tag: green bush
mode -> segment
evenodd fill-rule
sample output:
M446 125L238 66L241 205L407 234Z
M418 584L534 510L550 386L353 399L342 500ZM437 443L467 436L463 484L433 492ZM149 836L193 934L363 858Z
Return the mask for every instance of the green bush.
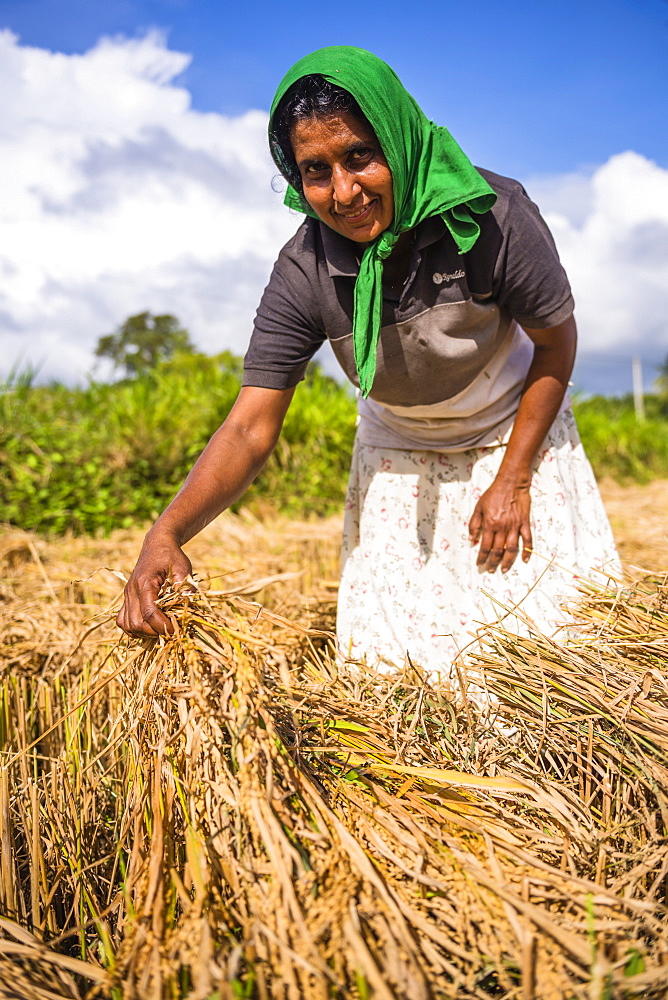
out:
M241 360L227 353L217 356L181 355L141 377L112 384L92 383L79 390L57 385L34 387L28 379L16 379L0 393L0 520L45 533L108 533L112 528L133 526L154 519L175 494L203 446L228 413L240 386ZM341 504L354 431L354 403L348 393L316 368L297 390L279 447L244 502L264 501L297 515L329 513Z
M608 476L622 482L627 481L646 482L654 478L668 478L668 415L665 410L665 401L653 395L645 398L646 419L640 420L635 416L632 396L619 398L595 397L584 400L576 401L574 409L582 441L595 473L599 478Z

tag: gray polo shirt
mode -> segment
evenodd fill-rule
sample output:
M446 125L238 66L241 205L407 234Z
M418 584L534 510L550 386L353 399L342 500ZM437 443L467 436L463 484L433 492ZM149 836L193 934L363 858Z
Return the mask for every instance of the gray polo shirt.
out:
M498 196L494 209L478 218L482 233L472 250L461 256L441 218L428 218L416 228L410 274L399 296L385 288L375 381L368 400L359 400L361 441L380 446L453 450L489 444L502 439L513 421L534 347L517 324L542 330L559 324L571 315L574 301L550 231L519 182L480 169ZM352 339L353 293L362 248L316 220L307 218L280 253L261 301L244 366L243 385L282 389L294 386L304 375L306 365L326 338L347 376L357 386Z

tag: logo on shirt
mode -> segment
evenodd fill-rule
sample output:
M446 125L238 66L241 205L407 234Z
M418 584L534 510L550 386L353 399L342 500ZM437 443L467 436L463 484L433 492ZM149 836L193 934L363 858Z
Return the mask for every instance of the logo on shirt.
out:
M457 279L465 277L465 271L461 269L451 273L441 273L437 272L433 274L433 283L439 285L445 282L449 282Z

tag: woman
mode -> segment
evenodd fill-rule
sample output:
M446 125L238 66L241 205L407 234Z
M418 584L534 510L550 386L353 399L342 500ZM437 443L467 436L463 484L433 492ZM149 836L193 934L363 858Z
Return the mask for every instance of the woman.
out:
M271 454L296 385L317 348L328 338L348 378L359 388L359 422L347 501L337 631L344 654L397 666L408 656L428 670L444 672L481 623L516 608L515 629L528 617L552 632L564 614L558 609L577 576L617 562L609 525L564 398L573 363L576 337L571 292L551 237L538 212L517 182L473 167L446 130L430 123L387 65L365 50L333 46L306 57L291 69L279 87L271 109L269 134L272 155L289 185L285 203L308 216L279 257L259 307L238 401L192 470L180 492L147 535L117 622L130 634L152 636L171 630L169 621L154 603L164 580L182 581L192 569L180 547L245 491Z

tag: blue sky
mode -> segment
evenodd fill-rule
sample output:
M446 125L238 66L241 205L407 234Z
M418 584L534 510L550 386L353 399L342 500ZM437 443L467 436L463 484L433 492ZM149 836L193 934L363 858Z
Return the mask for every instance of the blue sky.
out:
M278 81L289 66L308 51L330 44L352 44L370 49L390 63L430 117L447 126L475 161L511 175L566 171L602 162L615 153L631 148L665 165L668 161L668 5L667 0L563 0L559 3L476 0L459 4L398 0L337 5L199 0L1 0L0 26L12 28L24 43L68 53L85 52L103 35L135 36L155 26L165 30L170 48L193 54L192 62L181 78L197 109L236 115L250 108L267 109Z
M0 27L17 35L0 38L0 221L7 236L0 252L0 272L12 278L0 287L0 358L42 365L45 375L79 382L90 368L95 341L135 310L172 311L182 319L205 351L225 347L244 353L256 303L278 248L294 228L271 189L272 169L264 150L264 117L276 86L289 65L310 50L333 43L367 47L390 63L430 117L447 126L475 163L521 179L547 216L574 286L581 330L580 386L590 391L623 391L630 386L630 356L644 358L648 383L668 349L668 0L564 0L559 4L478 0L457 5L392 0L340 5L173 0L0 0Z

